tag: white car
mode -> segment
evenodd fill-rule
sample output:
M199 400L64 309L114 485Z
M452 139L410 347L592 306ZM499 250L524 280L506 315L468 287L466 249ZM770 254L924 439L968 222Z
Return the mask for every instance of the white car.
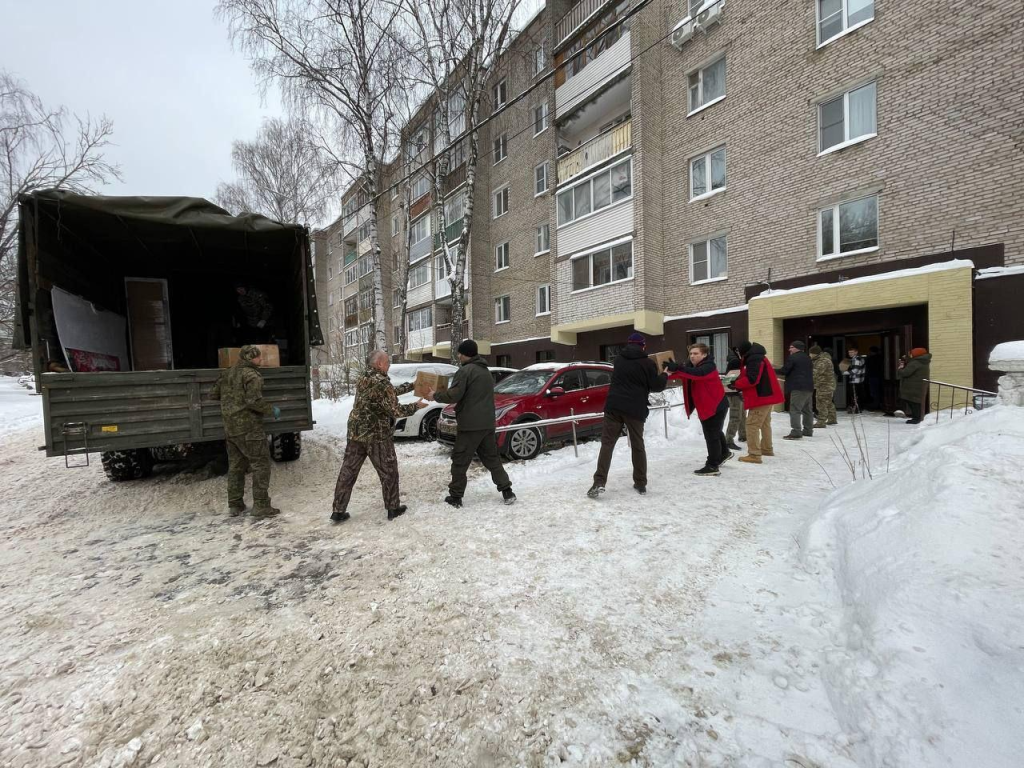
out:
M437 422L444 404L431 401L425 408L418 410L411 416L397 420L394 430L394 437L420 438L430 440L437 440ZM398 363L391 366L389 370L389 377L395 386L414 382L418 370L441 374L450 377L459 369L455 366L442 363ZM496 383L510 374L514 373L516 369L500 367L488 367ZM399 396L398 400L402 404L414 403L419 399L412 391Z

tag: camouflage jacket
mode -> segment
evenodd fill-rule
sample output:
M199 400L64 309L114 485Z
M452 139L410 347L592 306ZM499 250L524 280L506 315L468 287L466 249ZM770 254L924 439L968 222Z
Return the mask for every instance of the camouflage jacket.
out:
M822 391L834 391L836 387L836 381L832 359L826 351L812 357L814 389Z
M245 295L238 295L238 305L246 324L251 328L264 327L269 321L273 313L273 307L266 293L257 289L247 289Z
M395 388L386 374L374 368L369 368L362 375L357 383L355 401L347 426L348 439L360 442L373 443L393 439L394 420L413 415L417 409L415 404L400 405L396 396L413 390L413 384L405 384Z
M222 372L211 393L211 399L220 401L223 421L226 434L233 437L251 436L261 438L264 434L263 417L272 414L272 405L262 397L263 378L257 367L250 362L241 361Z

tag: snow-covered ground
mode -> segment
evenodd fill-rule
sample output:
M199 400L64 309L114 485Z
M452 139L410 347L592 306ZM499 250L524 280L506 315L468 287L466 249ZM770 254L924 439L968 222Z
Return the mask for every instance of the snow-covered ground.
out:
M853 482L829 437L854 445L849 422L797 443L783 442L787 418L775 416L776 456L758 467L729 462L718 479L692 476L704 455L698 427L674 410L667 439L659 415L649 421L650 493L642 499L631 490L626 442L618 448L607 494L596 502L586 498L598 445L565 448L509 468L520 503L505 508L485 473L474 469L463 510L443 505L449 456L438 444L398 443L407 516L387 523L375 474L365 466L345 525L327 523L350 401L315 403L316 431L308 436L301 461L275 467L271 493L284 516L261 522L225 516L223 478L204 465L162 470L146 482L109 484L97 466L72 471L40 455L36 398L0 384L0 537L0 765L7 766L585 766L715 766L833 768L856 766L1016 766L1024 749L1024 606L1022 449L1024 410L1001 408L918 428L878 417L863 419L876 479Z

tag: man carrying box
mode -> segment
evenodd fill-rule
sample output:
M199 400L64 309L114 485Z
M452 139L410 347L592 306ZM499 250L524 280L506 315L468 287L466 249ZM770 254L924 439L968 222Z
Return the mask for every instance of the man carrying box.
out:
M401 385L396 391L387 374L390 367L390 361L385 351L375 350L367 357L367 368L357 383L355 402L347 424L347 442L343 460L336 484L331 521L337 523L350 519L347 507L351 498L352 490L365 459L369 458L380 479L388 520L392 520L405 513L407 506L400 504L398 463L393 441L394 419L411 416L417 409L426 407L427 403L421 400L409 405L400 405L396 396L412 390L412 384Z
M461 366L454 375L446 391L429 391L426 397L440 403L455 403L458 430L452 455L451 480L445 502L459 509L467 486L467 471L474 455L478 456L498 489L502 493L505 504L513 504L517 499L511 488L511 482L501 462L495 438L495 417L494 382L485 360L479 356L477 342L467 338L458 346L458 355Z

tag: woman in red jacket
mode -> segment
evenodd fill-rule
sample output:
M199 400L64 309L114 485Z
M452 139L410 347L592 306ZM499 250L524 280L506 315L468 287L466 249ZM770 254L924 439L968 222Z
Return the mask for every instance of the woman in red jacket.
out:
M666 363L666 368L673 373L668 378L681 379L684 387L684 406L688 417L696 410L702 426L707 446L708 456L705 466L695 471L698 476L716 476L720 475L719 466L733 456L729 450L722 430L728 410L728 403L717 367L705 344L694 344L689 347L689 363L677 363L671 360Z
M773 367L762 345L747 341L740 344L738 349L741 356L741 374L731 386L743 393L744 406L747 410L747 437L748 455L739 458L741 462L762 464L762 456L774 456L773 449L771 425L771 414L773 405L784 402L784 395L780 387Z

